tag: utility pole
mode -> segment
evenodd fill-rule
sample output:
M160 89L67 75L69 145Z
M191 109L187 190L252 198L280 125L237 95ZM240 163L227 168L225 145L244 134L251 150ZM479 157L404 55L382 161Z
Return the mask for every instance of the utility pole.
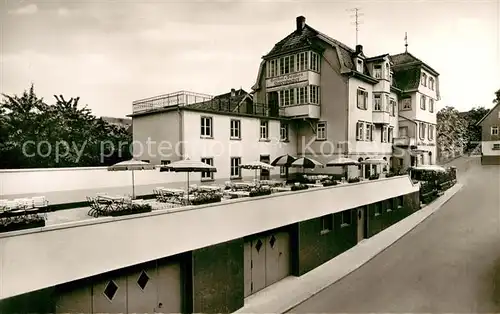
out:
M355 20L355 21L351 23L351 25L355 25L356 33L356 44L357 46L359 42L358 38L359 26L363 22L358 19L365 14L361 13L360 12L361 8L351 8L353 9L348 9L349 12L354 12L354 14L349 17L356 19Z

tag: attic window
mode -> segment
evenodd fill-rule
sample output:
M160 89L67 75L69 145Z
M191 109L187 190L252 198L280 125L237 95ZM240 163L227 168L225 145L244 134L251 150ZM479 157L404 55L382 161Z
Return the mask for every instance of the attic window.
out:
M358 59L357 62L357 71L363 73L363 61Z
M380 64L376 64L375 66L374 64L374 77L378 79L381 79L382 77L382 66Z

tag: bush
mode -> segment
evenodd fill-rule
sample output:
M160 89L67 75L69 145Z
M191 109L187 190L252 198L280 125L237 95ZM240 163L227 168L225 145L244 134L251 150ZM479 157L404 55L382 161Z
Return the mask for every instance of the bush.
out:
M109 212L109 215L114 217L127 215L143 213L150 212L152 211L152 208L150 204L132 204L130 205L122 208L118 210L114 210Z
M379 179L380 175L378 174L373 174L375 175L371 175L369 178L369 180L374 180Z
M291 191L295 191L304 190L309 188L309 186L302 184L298 185L294 185L291 187Z
M221 202L222 196L219 194L207 194L203 193L205 194L199 194L192 200L190 200L190 204L193 205L197 205L208 204L212 203Z
M385 177L388 178L396 176L396 173L392 172L388 172Z
M250 191L250 197L262 196L266 195L270 195L271 193L271 189L267 189L257 188L259 189L254 189Z
M0 219L0 233L4 232L8 232L20 230L33 228L44 227L45 225L45 221L44 217L40 216L36 216L38 217L26 217L20 221L16 221Z
M354 178L352 178L348 179L348 183L356 183L361 181L362 180L358 177Z
M322 183L324 187L337 185L338 183L337 181L325 180L326 181L322 181L324 182Z

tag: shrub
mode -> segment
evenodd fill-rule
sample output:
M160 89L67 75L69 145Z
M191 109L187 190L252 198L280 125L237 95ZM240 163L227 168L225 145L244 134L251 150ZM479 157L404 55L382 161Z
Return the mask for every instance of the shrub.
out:
M388 172L385 177L388 178L396 176L396 173L392 172Z
M250 197L254 197L258 196L269 195L271 194L271 189L267 189L257 188L259 189L254 189L251 191L250 192Z
M17 221L0 219L0 233L13 231L33 228L44 227L45 225L45 221L44 217L40 216L31 217L25 216L27 217L23 217L21 221Z
M326 181L322 181L324 182L322 183L324 187L329 186L333 186L338 184L338 182L336 181L328 180L324 180Z
M358 177L354 178L352 178L348 179L348 183L356 183L361 181L362 180Z
M205 194L198 194L198 196L192 200L190 200L191 205L197 205L208 204L212 203L221 202L222 196L219 194L207 194L203 193Z
M150 212L152 211L152 208L150 204L131 204L131 205L124 207L120 209L109 212L109 215L114 217L119 216L135 214Z
M373 174L375 175L371 175L369 178L369 180L374 180L379 179L379 176L381 175L377 174Z
M310 188L306 185L302 184L298 185L294 185L291 187L291 191L295 191L304 190Z

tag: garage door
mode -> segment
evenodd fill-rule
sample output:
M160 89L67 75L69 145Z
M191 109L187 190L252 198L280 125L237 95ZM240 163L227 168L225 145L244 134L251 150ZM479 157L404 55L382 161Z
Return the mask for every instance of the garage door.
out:
M251 240L245 242L244 252L245 256L244 274L245 280L245 297L250 295L290 275L290 237L288 232L275 232L268 234L255 237Z

